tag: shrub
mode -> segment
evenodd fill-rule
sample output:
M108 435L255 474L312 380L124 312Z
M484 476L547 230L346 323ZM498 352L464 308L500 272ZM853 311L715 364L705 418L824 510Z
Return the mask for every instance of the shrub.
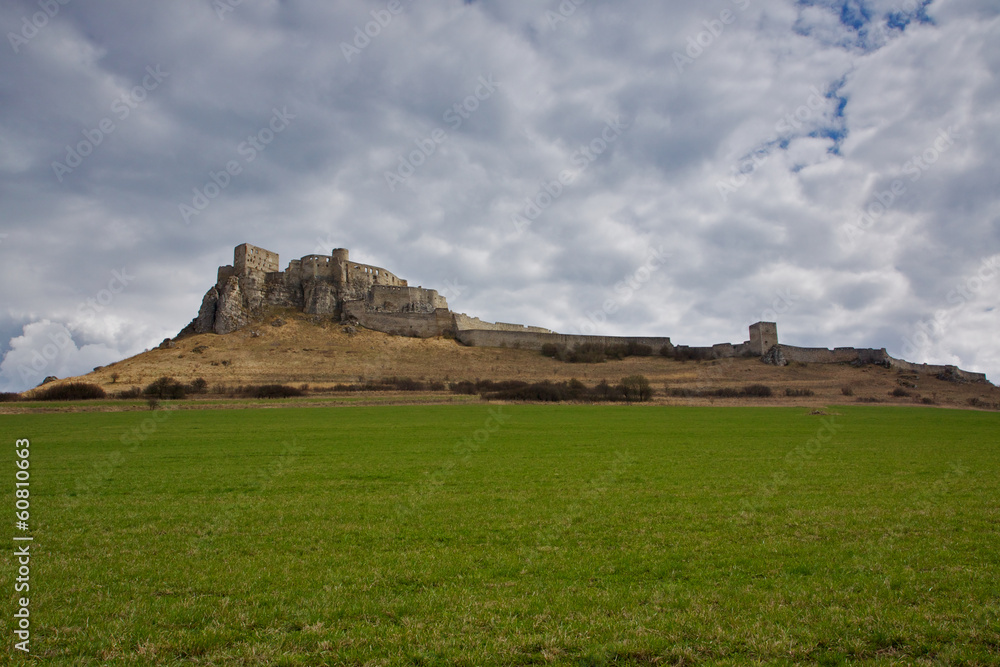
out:
M798 389L786 388L785 392L786 396L793 397L805 397L814 396L814 391L810 389Z
M631 340L626 347L626 356L651 356L653 351L651 346L639 343Z
M162 399L182 399L186 397L187 388L173 377L164 376L149 384L144 390L144 394L148 396L153 396Z
M443 391L447 388L444 382L436 381L428 382L427 389L431 391Z
M897 397L910 397L911 393L900 387L895 387L891 393L892 396Z
M409 378L389 378L382 381L383 384L401 391L421 391L425 389L425 383Z
M88 383L70 383L66 384L53 386L42 390L35 394L34 398L38 400L47 401L72 400L88 400L105 398L106 394L102 388L96 385Z
M741 394L748 397L763 397L761 398L771 397L773 393L771 388L765 385L759 384L752 384L744 387Z
M0 392L0 403L7 402L15 402L21 400L20 394L11 392Z
M552 343L547 343L542 345L541 350L541 354L544 356L558 359L563 357L564 350L562 347Z
M573 363L600 363L606 361L607 357L604 346L596 343L582 343L575 346L568 356L568 360Z
M848 386L843 386L841 390L842 395L847 396L849 397L854 395L854 392L852 388Z
M476 384L466 380L467 381L453 382L450 385L450 392L457 394L470 395L478 393L477 392Z
M283 398L294 397L303 395L303 391L298 388L286 385L276 384L268 384L249 388L249 394L255 398L263 398L267 399L274 398Z
M143 392L141 388L133 386L128 389L119 391L115 395L116 398L121 399L135 399L139 398L143 396Z
M198 394L202 394L207 392L208 382L203 378L197 378L191 383L190 388L190 392Z
M648 401L652 395L652 389L648 380L645 376L639 375L634 375L623 378L620 384L622 394L627 402Z

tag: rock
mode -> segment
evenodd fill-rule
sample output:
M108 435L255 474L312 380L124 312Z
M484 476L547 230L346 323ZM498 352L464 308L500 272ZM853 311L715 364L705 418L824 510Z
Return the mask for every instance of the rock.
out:
M285 325L285 321L280 318L276 319L270 323L272 327L280 327Z
M59 378L56 376L48 376L44 378L44 379L40 384L39 386L47 384L58 380Z
M214 329L214 325L217 309L219 296L218 287L214 286L204 295L201 307L197 316L193 322L194 333L211 333Z
M766 364L778 366L784 366L788 363L783 354L780 345L773 345L760 359L760 361Z
M228 278L220 291L214 324L214 332L218 334L228 334L247 324L248 316L243 303L243 296L239 279L235 276Z

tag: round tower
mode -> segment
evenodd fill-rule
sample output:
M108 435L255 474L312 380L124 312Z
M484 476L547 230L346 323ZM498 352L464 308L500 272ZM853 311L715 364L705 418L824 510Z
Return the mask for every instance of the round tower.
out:
M343 284L347 282L348 276L349 253L347 248L334 248L331 253L331 269L334 282L338 284Z

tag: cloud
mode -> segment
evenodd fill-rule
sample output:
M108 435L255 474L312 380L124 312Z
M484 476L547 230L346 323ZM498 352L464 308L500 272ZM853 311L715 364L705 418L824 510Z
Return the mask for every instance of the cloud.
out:
M641 1L418 3L407 0L386 20L387 3L229 2L230 12L196 0L148 5L112 0L98 5L67 4L5 61L0 77L0 194L6 207L0 237L0 282L10 286L0 331L19 340L25 322L61 322L77 338L124 354L150 347L187 324L235 244L250 242L280 253L283 261L337 246L425 287L464 286L449 302L469 314L566 330L582 326L647 261L649 248L664 247L670 259L601 324L607 332L668 335L682 344L744 339L747 325L790 290L804 295L778 317L782 338L792 344L885 346L900 355L904 332L946 307L949 290L1000 248L999 85L1000 45L993 36L1000 9L986 1L738 0L679 6ZM1000 369L990 352L997 310L963 310L971 329L944 333L913 361L947 358L997 377ZM122 267L137 277L106 309L83 322L79 304L95 298ZM565 172L574 175L520 233L511 221ZM0 7L2 33L18 32L39 5L21 0ZM898 179L906 188L858 234L847 233ZM82 143L88 154L61 179L53 167ZM618 117L628 128L597 153L605 124ZM951 127L956 141L930 163L923 155ZM266 133L275 111L287 109L293 117L281 132ZM180 212L206 189L214 195L187 221ZM413 172L392 190L385 177L403 165ZM482 80L498 82L486 95Z
M45 319L24 326L22 333L10 340L10 347L0 362L0 391L19 391L38 385L48 376L65 377L80 375L90 372L94 367L107 364L121 359L124 351L106 343L79 344L65 325Z

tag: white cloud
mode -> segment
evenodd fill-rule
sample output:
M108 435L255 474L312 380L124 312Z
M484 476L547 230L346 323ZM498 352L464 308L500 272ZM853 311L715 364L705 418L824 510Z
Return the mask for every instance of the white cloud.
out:
M284 261L336 245L424 286L443 288L448 280L465 286L450 302L458 310L485 317L571 330L614 293L615 283L642 265L644 248L665 246L671 259L606 322L607 331L668 335L681 344L737 340L783 289L808 295L778 319L783 339L811 345L895 346L913 324L947 306L947 292L985 257L1000 252L1000 168L1000 102L996 3L949 0L889 20L895 0L856 1L845 15L840 2L773 0L680 6L642 1L588 2L554 25L545 17L559 2L410 3L349 63L340 49L383 3L241 3L222 20L203 2L140 5L119 0L86 7L70 4L0 72L0 90L8 104L0 124L0 195L5 203L0 271L11 313L66 324L78 337L122 354L147 347L187 324L234 245L246 241L278 251ZM57 183L50 166L154 63L171 75L64 183ZM238 146L283 105L297 117L189 226L183 223L177 206L236 154ZM1000 366L990 352L998 311L968 308L965 323L913 359L948 358L1000 377ZM509 218L576 161L607 120L621 114L629 128L568 185L524 233L515 235ZM844 230L951 125L959 136L854 243L845 243ZM447 129L447 140L393 193L383 175L435 128ZM77 319L79 303L97 294L123 265L140 276L107 311L87 324ZM454 129L443 115L473 92L480 76L493 76L501 85ZM0 9L2 27L15 26L36 4L23 0ZM694 38L706 43L701 54L679 73L674 57ZM719 183L739 176L748 171L730 196L720 197ZM709 34L724 8L735 17L718 35ZM16 329L9 315L0 330Z
M123 357L123 350L104 343L77 344L66 325L45 319L24 326L22 334L11 339L10 347L0 362L0 391L20 391L37 385L48 376L67 377L85 374L95 367L117 361Z

